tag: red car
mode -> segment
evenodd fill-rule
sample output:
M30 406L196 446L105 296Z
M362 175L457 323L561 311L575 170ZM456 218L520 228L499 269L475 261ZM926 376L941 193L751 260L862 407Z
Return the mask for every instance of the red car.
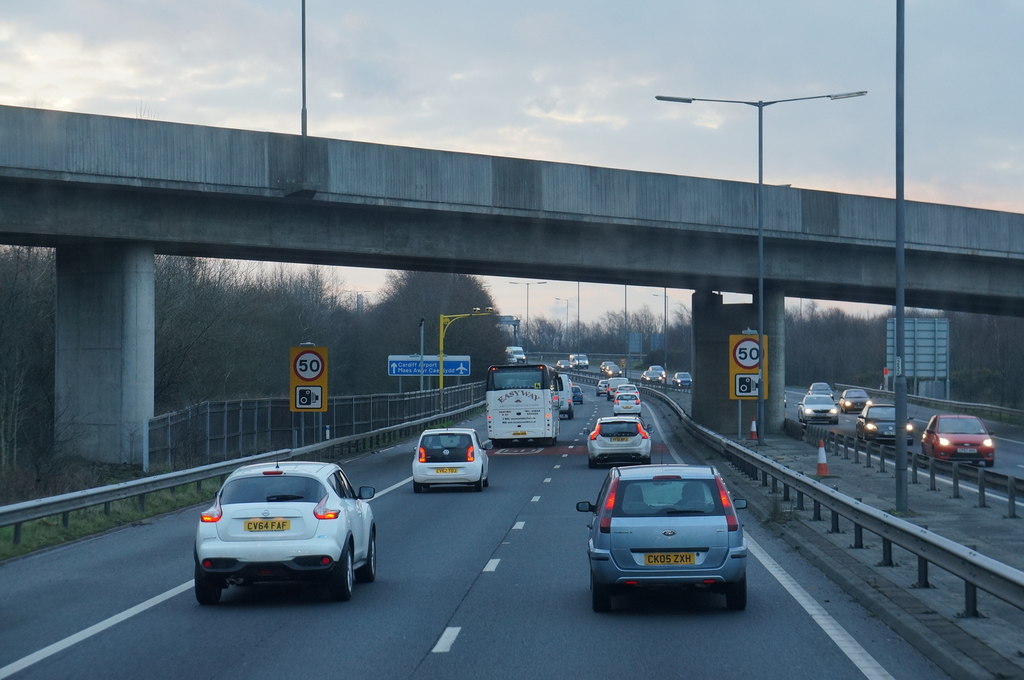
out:
M922 435L921 450L923 455L935 457L940 460L977 462L991 468L994 464L995 448L993 438L982 420L975 416L965 415L933 415Z

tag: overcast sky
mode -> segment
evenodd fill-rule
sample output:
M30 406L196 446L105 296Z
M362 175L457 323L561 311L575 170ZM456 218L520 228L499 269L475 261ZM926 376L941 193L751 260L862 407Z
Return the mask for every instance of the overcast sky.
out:
M765 183L892 198L895 184L895 0L583 0L495 2L456 0L306 0L308 133L312 136L754 182L757 178L757 113L755 107L712 103L673 104L654 101L655 94L724 99L769 100L868 90L864 98L783 103L765 109ZM301 85L300 0L4 0L0 21L0 104L295 134L300 132ZM1024 88L1020 88L1024 49L1024 3L1019 0L906 0L906 199L1024 212ZM567 299L571 321L577 317L576 282L551 282L530 288L530 315L564 319ZM601 316L610 300L623 301L622 288L582 283L579 313L584 320ZM525 316L527 287L487 278L501 312ZM384 278L379 272L346 269L339 274L350 290L371 290ZM660 289L628 288L628 304L661 309ZM670 309L689 304L689 291L669 291Z

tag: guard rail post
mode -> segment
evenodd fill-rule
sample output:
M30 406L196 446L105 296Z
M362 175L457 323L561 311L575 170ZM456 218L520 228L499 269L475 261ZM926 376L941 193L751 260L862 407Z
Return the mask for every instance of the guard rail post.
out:
M1007 486L1008 494L1008 509L1007 518L1016 518L1016 483L1014 479L1010 478L1009 477Z
M917 558L917 582L911 587L918 588L930 588L931 586L928 580L928 560L922 556L918 555Z
M937 491L936 480L935 460L928 460L929 478L929 491Z
M953 462L952 467L952 472L953 498L960 498L959 477L960 477L959 462Z
M978 489L978 507L983 508L987 507L986 500L986 476L984 468L978 468L978 475L977 483Z
M854 527L854 544L851 546L855 549L864 549L863 536L863 526L855 522Z
M885 473L886 471L885 451L882 444L878 444L879 457L879 464L878 473Z
M895 566L893 560L892 541L887 538L882 538L882 560L877 566L891 567Z
M979 613L977 607L977 586L965 580L965 609L959 616L966 618L979 618Z

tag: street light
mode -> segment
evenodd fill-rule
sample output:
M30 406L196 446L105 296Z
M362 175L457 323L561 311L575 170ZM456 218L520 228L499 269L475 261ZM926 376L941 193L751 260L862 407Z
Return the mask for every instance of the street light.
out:
M439 410L443 410L444 404L443 400L444 378L444 340L447 329L453 322L459 319L475 316L489 316L495 313L493 307L486 307L484 308L474 307L470 313L454 314L447 315L443 314L439 315L439 340L438 363L439 372L438 379Z
M301 103L301 135L304 139L307 135L307 119L306 96L306 22L305 18L306 14L305 0L301 0Z
M662 333L663 355L663 367L666 371L666 381L667 379L667 370L668 365L667 360L667 287L664 287L662 294L654 293L651 295L663 298L663 322Z
M760 100L756 101L713 99L689 97L655 96L655 100L676 103L711 102L741 104L756 107L758 111L758 163L757 212L758 266L758 317L757 340L759 353L758 370L758 391L756 412L758 444L763 443L765 431L763 369L765 359L763 349L764 315L764 258L763 213L764 208L763 193L763 109L773 104L816 99L839 100L867 95L867 91L850 92L766 101Z
M524 282L508 281L509 284L516 285L526 285L526 322L523 334L524 338L525 338L529 329L529 313L530 285L540 285L548 283L547 281L538 281Z
M555 297L554 300L565 302L566 307L566 311L565 324L563 330L563 342L568 345L568 335L569 315L569 311L570 299L567 298Z

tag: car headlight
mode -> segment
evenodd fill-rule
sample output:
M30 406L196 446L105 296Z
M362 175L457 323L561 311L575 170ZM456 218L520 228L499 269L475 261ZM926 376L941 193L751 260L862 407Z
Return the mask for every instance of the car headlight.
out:
M907 423L905 428L907 432L913 432L914 428L913 424L909 423Z
M804 411L805 415L809 415L813 414L813 410L809 408L805 408Z
M993 443L992 439L988 438L987 438L983 440L982 445L986 447L992 447Z
M877 425L874 423L868 423L865 425L865 429L870 430L877 430Z
M838 409L834 407L830 409L830 414L834 414L832 415L838 414Z

